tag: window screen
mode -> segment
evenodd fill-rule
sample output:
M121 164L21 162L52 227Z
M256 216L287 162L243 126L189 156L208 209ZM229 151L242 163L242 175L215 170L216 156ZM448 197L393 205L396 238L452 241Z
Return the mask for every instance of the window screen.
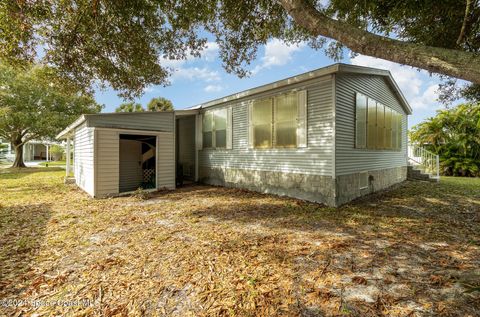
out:
M215 147L218 148L225 148L226 146L226 140L227 118L227 109L225 108L226 109L222 109L214 111L214 127L215 143Z
M262 100L254 101L253 106L253 130L254 148L264 148L272 146L272 99L264 99Z
M398 131L398 118L399 118L398 114L394 111L392 111L392 149L397 149L398 147L398 139L397 135Z
M376 146L376 133L377 135L376 126L377 115L376 108L376 101L370 98L367 99L368 103L367 107L368 105L367 128L368 126L367 133L367 147L370 149L374 149Z
M203 147L205 148L209 148L213 147L213 118L213 112L206 112L203 117L203 125L202 123L203 130Z
M374 100L357 92L356 96L355 139L355 148L379 149L396 150L401 149L402 135L402 114Z
M227 116L228 112L226 108L225 109L213 110L207 111L203 116L203 122L202 126L203 132L203 148L226 148L227 124Z
M393 136L392 131L392 111L390 108L386 107L385 108L385 129L386 133L385 144L385 148L388 149L392 149L392 140Z
M377 103L377 139L376 148L379 149L384 149L385 147L385 108L383 104Z
M295 147L297 140L296 134L297 128L297 93L290 93L275 97L275 109L274 113L275 123L275 145L278 147Z
M366 148L367 138L367 97L361 94L357 93L356 96L356 148Z
M256 148L285 148L306 147L307 122L306 118L307 108L307 90L301 90L277 95L273 97L253 101L249 106L249 147Z
M397 149L401 149L402 145L402 118L401 114L397 114Z

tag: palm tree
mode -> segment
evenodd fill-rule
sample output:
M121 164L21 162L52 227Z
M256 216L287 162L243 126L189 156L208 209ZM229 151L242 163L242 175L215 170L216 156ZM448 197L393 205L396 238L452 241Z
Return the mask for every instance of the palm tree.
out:
M413 127L410 133L410 139L414 142L422 144L426 146L431 150L439 155L442 165L447 173L466 176L480 176L480 104L462 104L450 109L442 110L437 111L437 115Z
M118 106L115 110L115 112L141 112L145 111L141 104L130 102L128 103L123 103Z
M174 110L173 105L171 101L167 99L162 97L157 97L159 98L152 98L148 104L147 105L147 111L170 111Z

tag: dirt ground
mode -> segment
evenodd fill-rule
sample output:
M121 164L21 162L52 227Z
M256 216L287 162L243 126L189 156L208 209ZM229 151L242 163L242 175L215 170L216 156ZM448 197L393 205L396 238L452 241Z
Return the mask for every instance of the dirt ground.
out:
M0 175L0 314L35 316L374 316L480 316L480 179L443 178L440 183L406 182L393 189L361 199L337 209L297 200L233 189L199 186L186 187L172 192L161 192L148 199L129 197L94 200L74 186L62 184L63 171L52 168L30 168L26 170L1 170Z

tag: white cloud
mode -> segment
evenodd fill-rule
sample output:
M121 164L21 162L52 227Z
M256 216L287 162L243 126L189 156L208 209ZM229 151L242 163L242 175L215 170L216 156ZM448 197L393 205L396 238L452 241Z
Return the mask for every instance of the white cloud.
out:
M143 90L147 93L155 92L156 90L154 86L149 86L147 87Z
M172 81L183 79L189 80L191 81L196 80L200 80L208 82L219 81L221 78L219 72L212 70L207 67L184 67L176 70L173 74L171 78Z
M179 80L183 79L192 81L193 80L201 80L209 82L221 80L220 75L217 71L212 70L207 67L187 66L191 64L197 64L203 62L210 62L215 59L219 48L217 43L213 42L206 42L206 48L201 53L201 57L196 57L190 54L188 55L186 59L178 60L174 60L161 57L159 62L162 66L170 68L172 71L171 81Z
M219 48L219 45L215 42L207 42L206 47L202 52L201 54L202 54L201 58L207 61L211 61L215 59L217 56Z
M207 85L204 89L205 92L218 92L222 90L224 88L220 85Z
M159 60L162 66L169 67L175 69L181 67L181 66L190 62L201 61L212 61L216 56L218 52L219 47L217 43L213 42L207 42L205 48L201 52L201 56L196 58L193 54L188 54L185 59L170 59L162 57L161 56Z
M438 103L437 101L438 97L438 93L439 85L437 84L432 84L427 87L427 89L423 91L423 93L416 97L411 100L410 103L417 109L424 109L431 108L432 104Z
M277 39L273 39L265 45L265 51L264 55L261 59L261 64L256 66L252 71L253 74L257 74L260 70L274 66L281 66L285 65L291 61L293 53L301 50L305 45L303 42L297 45L289 45L282 41Z
M438 105L437 99L438 97L438 84L433 82L426 71L419 71L409 66L405 66L392 62L363 55L359 55L351 60L352 64L389 70L413 109L425 109L439 106Z

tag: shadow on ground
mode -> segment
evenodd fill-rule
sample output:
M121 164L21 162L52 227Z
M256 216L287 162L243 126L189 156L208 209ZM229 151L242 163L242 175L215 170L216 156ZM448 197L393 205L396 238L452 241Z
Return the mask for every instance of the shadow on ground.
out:
M23 289L25 285L11 282L21 280L27 282L29 278L29 272L36 264L34 260L35 256L43 241L46 232L46 226L51 216L51 212L50 205L40 203L26 205L0 206L0 297L3 299L14 299Z
M448 191L450 185L414 182L407 182L394 189L368 196L336 209L287 198L280 198L272 201L271 196L234 189L199 187L181 189L179 200L199 202L197 207L183 214L202 222L222 224L236 228L237 234L223 237L220 248L224 252L245 249L255 249L269 258L268 262L277 265L288 263L294 273L289 277L293 282L299 312L304 315L331 314L336 305L339 312L356 316L379 315L397 309L401 316L407 306L419 314L451 315L468 314L474 315L480 311L480 305L476 297L466 291L480 284L480 238L479 234L480 202L478 195L467 196L457 189ZM322 308L322 301L335 302L334 307ZM204 199L215 199L216 203L201 206ZM306 292L312 294L315 300L307 300Z

